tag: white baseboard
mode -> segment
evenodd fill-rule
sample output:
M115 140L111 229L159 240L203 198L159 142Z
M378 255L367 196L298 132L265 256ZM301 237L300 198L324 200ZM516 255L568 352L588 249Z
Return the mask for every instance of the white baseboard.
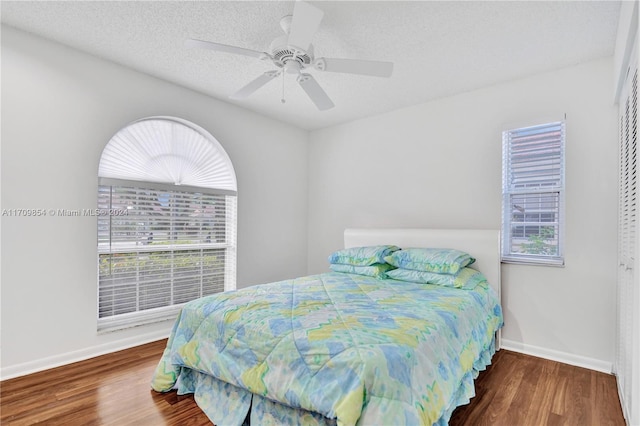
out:
M141 345L166 338L170 335L168 330L159 330L132 337L119 340L54 356L23 363L3 368L0 368L0 380L5 380L26 375L72 363L89 359L98 356Z
M11 366L0 369L0 380L5 380L57 367L140 345L167 338L170 333L165 330L153 332L75 351ZM612 363L581 356L521 343L502 338L500 342L500 348L538 357L611 374L612 370Z
M605 373L612 374L613 368L613 363L582 356L545 348L539 347L505 339L501 339L501 348L508 350L555 361L567 364L585 368Z

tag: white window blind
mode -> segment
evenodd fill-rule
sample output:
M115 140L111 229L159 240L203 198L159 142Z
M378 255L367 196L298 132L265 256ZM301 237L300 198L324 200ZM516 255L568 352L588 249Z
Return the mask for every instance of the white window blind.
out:
M564 171L565 122L560 121L540 125L503 131L503 234L502 255L503 261L509 262L563 265Z
M174 318L184 303L206 295L235 289L236 263L236 207L235 174L227 155L215 139L199 127L175 118L158 117L138 121L124 128L113 137L103 152L99 169L98 210L98 330L106 331Z

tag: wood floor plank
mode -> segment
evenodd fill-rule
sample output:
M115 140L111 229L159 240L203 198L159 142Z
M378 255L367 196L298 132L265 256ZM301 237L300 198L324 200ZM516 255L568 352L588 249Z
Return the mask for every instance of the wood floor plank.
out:
M596 375L597 384L595 400L600 404L611 406L619 405L619 399L617 391L617 385L614 376L606 375ZM618 418L617 413L602 410L597 412L597 415L594 420L596 424L607 426L612 426L617 424Z
M454 414L452 421L456 424L491 425L498 424L500 418L511 404L516 392L520 385L523 375L523 371L517 367L514 357L507 356L495 357L491 366L484 372L480 374L475 383L476 391L476 397L473 398L470 404L459 407ZM504 372L505 381L501 382L497 382L498 376L489 372L497 368ZM456 419L460 420L464 419L464 422L456 423Z
M178 396L176 392L156 393L150 389L150 380L167 341L160 341L35 374L0 382L0 424L11 426L23 426L36 424L97 426L110 425L138 425L201 426L212 424L197 406L192 396ZM495 355L491 366L476 379L476 395L469 404L455 410L450 421L450 426L529 426L590 425L625 426L618 398L615 377L605 374L508 351L502 350Z
M570 369L565 367L565 374L571 378L568 388L567 397L565 404L565 416L575 420L579 425L593 425L591 411L591 403L590 394L591 382L590 371L578 367Z
M529 416L529 407L540 402L532 399L536 388L539 384L539 380L542 373L542 367L545 360L539 362L535 362L529 358L525 358L516 360L523 370L523 378L510 405L505 413L506 417L512 420L515 425L528 426L533 424Z

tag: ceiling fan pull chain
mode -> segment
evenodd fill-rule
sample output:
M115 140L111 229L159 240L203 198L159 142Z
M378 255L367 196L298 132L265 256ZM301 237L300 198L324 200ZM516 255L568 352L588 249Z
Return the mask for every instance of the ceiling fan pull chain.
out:
M284 82L285 73L282 73L282 94L281 103L285 104L284 103L286 102L284 92L284 86L285 80Z

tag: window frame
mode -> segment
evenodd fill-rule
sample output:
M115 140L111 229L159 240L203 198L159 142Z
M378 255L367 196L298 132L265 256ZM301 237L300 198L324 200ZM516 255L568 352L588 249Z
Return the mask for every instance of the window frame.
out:
M502 229L501 262L506 263L563 267L565 263L564 253L565 245L565 210L566 132L566 120L561 120L540 122L536 124L511 128L502 132ZM552 185L536 188L516 188L511 181L512 171L511 164L512 134L534 129L559 125L561 133L559 153L560 160L559 171L554 177L557 181ZM545 223L556 228L554 235L557 242L557 252L552 255L533 253L522 253L514 252L512 197L520 197L527 200L527 196L534 199L538 197L539 203L543 203L542 199L546 196L547 203L556 203L556 208L546 208L542 207L531 213L540 215L539 221L528 222L523 221L521 226L525 235L522 239L527 238L527 227L534 227L543 228ZM557 220L549 222L542 220L542 215L557 215ZM522 212L523 218L526 216L526 212ZM555 201L551 200L557 197Z
M186 299L191 300L207 294L196 295L193 267L207 267L206 256L223 256L223 265L213 266L220 261L213 258L212 274L217 276L208 281L206 291L215 293L236 289L237 215L237 197L235 171L229 157L217 140L204 129L188 121L173 117L148 117L129 124L116 133L106 146L101 157L98 180L98 196L97 235L97 282L96 309L97 331L101 333L175 319ZM149 180L130 179L131 172L138 172L133 161L127 167L126 143L134 144L138 161L141 153L140 145L148 142L149 155L170 155L174 151L183 158L192 158L188 172L193 172L193 164L211 158L207 166L215 159L215 170L205 169L211 177L209 181L201 180L202 168L197 168L193 178L186 174L180 174L187 180L192 179L197 185L157 181L157 169L148 171ZM167 192L167 196L181 198L184 204L168 207L169 218L176 217L175 213L180 211L180 225L175 226L170 218L170 230L161 228L168 222L154 211L148 220L137 218L138 223L117 229L117 216L122 214L120 203L114 204L110 194L107 201L101 193L109 186L109 194L115 188L131 190L134 210L140 193ZM101 294L110 285L112 290L118 287L117 278L108 278L102 286L101 259L110 254L121 254L135 259L132 269L136 276L126 286L128 292L134 286L135 295L128 297L127 301L135 302L135 310L131 312L104 315L104 308L101 304ZM186 222L195 221L201 225L199 233L202 233L202 210L197 210L194 218L184 212L208 198L212 208L224 201L223 214L216 219L215 213L211 218L211 223L215 223L216 231L225 240L197 238L191 242L193 231ZM152 281L169 284L170 304L150 302L141 303L141 283L145 283L140 262L150 262L160 262L158 270L152 265ZM164 134L165 154L153 140L140 142L141 134L137 132L134 139L125 140L131 127L141 123L156 131L170 124L171 134ZM161 229L155 233L168 239L159 244L138 243L139 236L138 228L151 229L152 225ZM188 150L174 146L181 143L186 131ZM153 123L143 123L149 120L162 120L157 129ZM200 294L205 290L203 276L200 275ZM222 291L218 287L220 273L224 274ZM184 286L183 295L176 295L175 289ZM175 262L180 262L181 271L175 273ZM140 209L149 209L146 198ZM136 228L130 237L128 229L132 226ZM146 291L154 300L155 296L147 287ZM186 239L171 243L171 238ZM116 173L121 173L125 178L117 178ZM120 242L119 246L112 245L112 241ZM171 270L169 278L165 266ZM194 202L189 195L184 194L194 194ZM105 221L109 230L105 233ZM174 167L171 172L181 171ZM139 130L145 127L137 127L132 130Z

